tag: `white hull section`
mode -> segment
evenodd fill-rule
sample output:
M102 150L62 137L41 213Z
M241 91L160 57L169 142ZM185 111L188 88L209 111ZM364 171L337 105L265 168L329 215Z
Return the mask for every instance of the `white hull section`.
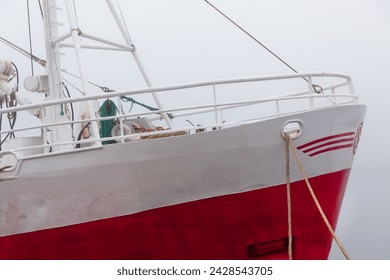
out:
M293 142L297 146L334 135L349 133L356 139L356 132L364 117L365 105L349 105L306 112L225 129L187 135L129 142L102 146L83 151L72 152L33 157L22 160L14 171L1 173L0 190L0 236L4 236L58 227L141 212L147 210L207 198L243 192L285 183L285 144L281 134L284 124L292 119L302 121L303 134ZM351 168L354 155L352 146L323 152L315 157L299 151L307 176L312 177ZM296 164L290 164L292 181L302 180L302 177Z

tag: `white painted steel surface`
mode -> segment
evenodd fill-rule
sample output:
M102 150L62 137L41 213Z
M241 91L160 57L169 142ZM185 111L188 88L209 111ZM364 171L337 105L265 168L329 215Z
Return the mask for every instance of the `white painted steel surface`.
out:
M146 210L200 199L277 185L285 183L285 158L284 141L280 133L283 124L292 117L288 116L230 128L188 135L107 145L96 149L63 154L56 154L22 160L20 169L16 179L0 181L0 219L3 225L0 230L0 236L49 228L135 213ZM361 105L351 105L295 114L292 118L303 121L305 129L302 136L295 140L297 145L319 138L335 134L355 131L364 116L365 107ZM309 177L320 175L350 168L353 160L352 148L326 153L317 157L309 157L301 153L301 158ZM293 181L301 179L298 167L292 163L291 177Z

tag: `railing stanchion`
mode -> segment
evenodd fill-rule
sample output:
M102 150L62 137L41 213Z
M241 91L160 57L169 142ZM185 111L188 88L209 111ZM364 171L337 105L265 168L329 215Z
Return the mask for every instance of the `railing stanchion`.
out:
M277 116L280 116L280 105L279 100L276 100L276 112Z
M309 94L312 96L314 93L313 85L312 80L312 76L308 76L307 79L309 87ZM310 109L313 110L314 108L314 98L312 97L310 97Z
M212 85L213 87L213 91L214 103L215 107L214 105L215 113L215 121L218 125L219 122L218 111L217 99L216 86L214 82Z

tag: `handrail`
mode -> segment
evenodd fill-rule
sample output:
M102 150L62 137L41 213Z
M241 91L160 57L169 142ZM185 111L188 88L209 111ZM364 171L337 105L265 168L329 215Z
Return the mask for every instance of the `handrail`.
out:
M48 147L65 146L64 152L72 152L76 146L87 145L80 149L87 149L91 145L105 141L114 140L121 143L132 136L125 135L123 123L126 119L133 119L139 117L146 117L154 121L160 119L162 114L175 113L175 119L187 116L192 116L214 112L214 117L204 125L193 127L183 126L161 131L147 132L140 134L143 138L150 136L156 136L167 133L184 132L193 133L198 129L222 129L234 126L252 123L261 120L301 112L310 111L316 108L338 106L357 103L358 98L354 93L351 78L345 75L333 73L304 73L302 74L286 74L282 75L238 78L187 83L169 86L162 86L102 93L57 100L44 101L39 103L1 109L0 114L30 110L36 108L43 110L47 107L94 100L105 100L109 98L117 98L119 104L121 96L137 95L152 92L156 93L169 92L194 88L212 87L212 96L214 102L201 105L183 106L161 110L132 113L121 113L115 116L99 117L93 117L86 119L80 119L51 123L45 123L0 131L0 135L19 132L30 131L40 129L45 132L49 127L59 126L82 125L88 122L99 122L109 120L119 120L121 132L119 136L114 136L103 138L96 137L91 139L69 140L56 143L47 143L44 139L41 145L35 145L13 148L13 152L34 151L25 156L23 154L19 155L20 159L48 154ZM217 86L223 85L270 81L302 78L306 77L311 81L313 77L338 78L343 80L341 82L337 81L323 86L321 95L316 93L310 88L301 91L270 97L228 102L217 102ZM264 104L267 103L274 103L274 113L266 113L245 119L236 117L233 121L224 122L222 112L240 107ZM285 112L280 109L280 102L290 102L303 99L309 99L311 104L303 109L296 109L291 112ZM314 102L317 98L327 100L326 105L318 105L314 108ZM348 94L336 94L337 88L345 88ZM325 93L329 90L331 94ZM340 99L345 100L340 103Z
M70 103L116 97L120 97L126 95L136 95L153 92L158 92L171 91L183 89L202 87L216 85L220 85L244 83L266 81L283 80L300 78L305 77L333 77L346 79L343 83L338 83L330 88L335 88L347 85L351 80L350 76L334 73L327 73L323 72L321 73L311 73L291 74L268 76L249 77L243 78L228 79L214 80L201 82L189 83L167 86L157 86L138 89L114 91L114 92L99 93L83 96L57 100L44 101L39 103L18 106L16 107L0 109L0 114L19 111L23 111L41 107L41 106L45 107Z
M122 114L114 116L104 117L92 118L81 120L67 121L63 122L49 123L23 128L17 128L8 130L4 130L0 131L0 134L3 134L28 130L38 129L46 127L58 126L74 124L80 124L89 121L93 122L106 120L134 118L140 116L144 116L170 112L185 111L189 110L220 107L223 109L228 109L237 108L237 107L254 105L262 103L277 101L283 101L303 99L308 99L308 96L286 96L282 97L270 98L266 98L255 100L250 100L238 102L231 102L216 104L210 104L194 106L174 108L161 110L157 110L150 112L143 112L131 114ZM332 97L348 97L352 99L358 99L358 97L345 94L334 94L330 95L320 95L310 96L310 98L318 99L323 98ZM179 116L183 116L188 115L205 113L214 111L214 109L211 109L203 111L193 112L183 115L176 115Z

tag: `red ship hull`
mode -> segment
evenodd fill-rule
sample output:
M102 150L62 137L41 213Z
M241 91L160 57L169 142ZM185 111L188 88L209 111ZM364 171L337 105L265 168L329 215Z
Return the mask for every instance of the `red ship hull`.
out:
M287 259L287 241L288 235L286 185L279 185L240 193L204 199L176 205L163 207L125 216L105 219L73 225L2 237L0 239L0 259L7 259ZM327 259L331 248L332 238L323 221L311 197L304 181L293 182L291 186L292 207L293 259ZM332 226L336 226L337 220L350 170L346 170L310 178L311 183L319 201Z

